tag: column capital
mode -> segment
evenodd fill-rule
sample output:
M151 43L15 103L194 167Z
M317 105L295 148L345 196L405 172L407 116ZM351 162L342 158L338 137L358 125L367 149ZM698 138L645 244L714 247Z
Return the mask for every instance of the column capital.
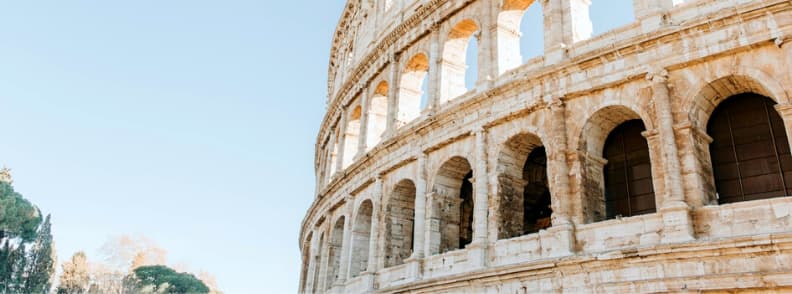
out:
M647 70L646 80L651 81L651 82L657 84L663 83L667 83L669 75L669 71L662 67L652 66L650 66Z

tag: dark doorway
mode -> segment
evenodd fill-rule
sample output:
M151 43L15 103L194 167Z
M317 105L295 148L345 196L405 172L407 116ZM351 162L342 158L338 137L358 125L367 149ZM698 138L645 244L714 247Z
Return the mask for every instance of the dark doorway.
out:
M545 147L536 147L529 155L525 163L523 170L523 178L526 183L523 194L523 207L524 211L523 218L523 222L524 234L536 233L540 230L550 227L550 219L552 212L550 200L551 197L548 185L547 176L547 159Z
M709 121L707 130L713 141L710 146L712 164L718 200L720 204L778 197L790 195L792 184L792 158L783 121L774 108L775 102L769 98L756 94L748 93L733 96L722 102L714 111Z
M642 133L646 130L642 121L637 119L625 122L615 128L610 134L605 143L603 155L607 162L604 169L605 187L606 215L608 219L654 213L656 211L655 196L653 188L651 168L648 144Z
M472 242L473 205L473 187L471 180L473 176L473 172L471 171L463 177L460 193L460 197L462 200L460 207L459 248L463 248Z

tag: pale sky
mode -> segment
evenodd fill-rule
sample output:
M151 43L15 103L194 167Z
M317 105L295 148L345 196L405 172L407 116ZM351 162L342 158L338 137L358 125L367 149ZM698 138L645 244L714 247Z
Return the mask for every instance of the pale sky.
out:
M85 250L94 260L96 251L110 236L127 234L148 236L168 251L170 264L186 263L196 270L212 272L225 293L295 293L298 286L300 258L297 239L302 219L314 196L313 158L317 132L325 110L327 68L331 38L342 9L344 1L192 0L154 1L44 0L40 1L5 1L0 3L0 166L12 167L16 190L51 215L57 251L62 262L78 250ZM610 0L606 4L596 1L591 11L596 33L630 16L631 11Z

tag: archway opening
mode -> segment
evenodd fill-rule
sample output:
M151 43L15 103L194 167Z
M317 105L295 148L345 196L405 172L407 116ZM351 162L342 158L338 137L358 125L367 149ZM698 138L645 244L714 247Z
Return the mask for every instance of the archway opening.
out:
M547 157L545 149L537 136L530 134L519 134L509 139L500 152L498 158L498 239L506 239L537 232L550 226L550 218L552 211L550 207L550 195L547 171Z
M641 133L647 130L640 119L633 119L625 122L615 128L610 134L604 146L603 156L607 162L604 169L606 218L627 217L652 213L656 212L655 196L652 179L651 167L648 143Z
M350 113L347 125L345 129L345 138L343 158L342 159L343 163L342 168L348 167L353 161L356 154L357 154L361 127L361 108L358 104Z
M578 180L579 189L581 193L582 220L587 223L596 222L621 216L626 217L655 211L655 198L650 149L647 139L642 136L646 128L644 121L636 112L624 106L608 106L597 111L588 120L582 130L578 148L579 172L581 176Z
M336 222L332 228L328 245L328 263L325 284L325 290L330 289L332 286L342 275L339 270L340 266L343 242L344 228L345 217L340 217Z
M467 92L466 81L466 73L469 69L469 63L467 63L467 55L472 39L476 39L475 35L479 29L477 24L472 20L467 19L460 22L452 28L444 45L442 60L441 103L457 97ZM473 59L478 59L476 55ZM473 49L478 52L477 48Z
M500 74L517 67L533 57L544 55L544 18L542 6L539 1L531 0L507 0L503 2L500 14L498 16L498 51L499 57L498 66Z
M420 116L421 111L425 106L426 102L421 102L427 100L425 97L429 66L429 59L425 54L419 53L409 59L402 73L399 86L398 104L396 117L398 126L402 126L410 122Z
M367 270L370 245L370 240L372 225L373 205L371 200L364 200L358 208L352 232L352 245L350 271L350 277L357 277L363 272Z
M369 150L378 144L382 139L382 137L386 129L387 121L388 99L389 86L387 82L383 81L377 85L369 103L368 118L367 126L368 130L366 138L367 144L367 150Z
M386 223L385 267L390 267L403 264L405 260L411 256L414 246L413 240L416 190L415 184L409 180L403 180L394 186L386 207L387 218Z
M472 242L473 202L473 186L471 181L473 177L472 169L468 161L461 157L454 157L442 165L434 179L430 216L431 221L438 223L437 227L432 227L431 231L430 254L437 254L463 248Z
M783 120L774 108L775 102L771 99L755 93L746 93L732 96L720 103L713 112L708 122L707 131L714 141L709 145L718 203L722 204L786 196L792 194L792 157Z

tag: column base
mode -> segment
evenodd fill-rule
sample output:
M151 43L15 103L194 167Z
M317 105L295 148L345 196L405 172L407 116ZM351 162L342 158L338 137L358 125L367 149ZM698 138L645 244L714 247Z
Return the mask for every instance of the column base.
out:
M422 277L423 271L422 273L423 267L423 258L415 255L414 255L404 261L406 268L408 280L415 281L420 280Z
M695 240L695 236L690 212L690 208L684 201L674 201L665 204L659 211L661 215L663 223L663 229L661 237L661 243L676 243L687 242Z
M375 288L376 273L367 271L360 274L360 279L362 280L363 288L365 289L365 293L370 293L374 292Z
M485 242L474 242L464 247L468 254L468 261L470 268L475 269L479 269L487 267L487 254L488 244Z
M544 57L545 61L544 62L546 66L556 64L560 62L565 59L566 59L567 55L567 49L565 44L559 44L546 51Z
M568 224L564 224L553 226L539 232L542 248L547 248L546 251L541 254L550 257L560 257L573 255L575 251L575 246L574 225L570 223Z

